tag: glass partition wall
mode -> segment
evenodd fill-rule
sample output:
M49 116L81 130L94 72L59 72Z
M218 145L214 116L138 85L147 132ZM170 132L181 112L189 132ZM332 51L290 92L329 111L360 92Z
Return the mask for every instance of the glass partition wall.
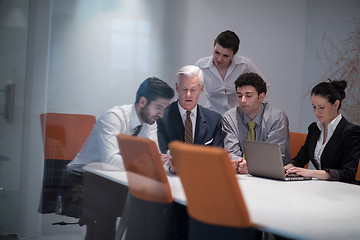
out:
M25 79L27 38L28 28L28 21L29 1L17 0L4 0L0 2L0 97L0 239L7 237L15 237L20 231L21 180L22 154L23 130L24 97Z
M45 164L44 150L40 117L43 112L89 114L98 117L112 106L133 103L138 84L150 76L160 77L174 87L176 71L182 66L194 63L199 57L212 54L212 40L223 30L230 29L238 33L241 39L240 54L253 59L271 84L271 103L286 111L294 131L301 127L305 132L308 124L316 118L312 112L310 99L306 96L316 81L325 80L331 75L324 70L332 66L332 61L321 64L318 54L329 48L336 52L325 52L325 56L341 57L342 46L334 43L349 43L345 49L356 55L358 47L350 44L357 42L359 4L357 0L347 1L336 0L296 1L275 0L263 2L247 0L238 1L232 0L210 4L203 0L183 1L151 0L0 0L0 224L0 236L17 236L22 239L83 239L85 229L77 225L58 226L51 223L60 222L76 222L76 219L55 213L38 213L42 194ZM358 90L355 86L346 97L351 100L352 92ZM61 212L55 200L52 207ZM354 103L350 106L354 109L358 106ZM277 61L272 60L277 55Z
M10 83L15 85L12 120L8 121L0 116L0 236L16 237L24 239L80 239L84 237L85 229L76 224L61 226L52 224L59 222L77 223L77 219L62 215L56 205L44 209L42 204L44 171L47 167L45 161L40 115L46 112L61 113L89 114L98 117L112 106L133 103L138 86L146 77L157 76L173 86L175 80L166 77L168 72L175 73L161 67L168 57L164 47L165 1L159 0L152 2L142 0L122 1L108 0L104 1L86 0L65 1L61 0L5 0L0 2L0 46L1 50L0 79L0 114L8 104L2 100L6 86ZM45 173L46 177L54 173L50 171Z

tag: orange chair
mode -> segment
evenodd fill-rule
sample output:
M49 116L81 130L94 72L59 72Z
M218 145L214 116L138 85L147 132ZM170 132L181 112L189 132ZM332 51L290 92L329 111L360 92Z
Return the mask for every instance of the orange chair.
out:
M43 185L41 201L39 208L40 213L56 213L74 217L78 217L82 208L70 206L67 207L62 205L63 201L65 201L63 193L71 189L73 185L69 175L66 170L66 166L77 154L86 140L92 129L96 121L95 116L78 114L50 113L42 113L40 117L44 150L44 170ZM59 204L61 204L61 209L59 209ZM71 194L68 198L72 198Z
M44 146L44 153L45 159L49 159L70 160L74 159L77 154L86 140L92 129L96 121L95 116L91 115L76 114L54 113L44 113L40 115L42 134Z
M358 169L357 170L355 178L356 181L360 182L360 158L359 160Z
M254 231L242 193L237 181L233 167L231 163L227 152L223 148L197 145L192 145L177 141L169 143L170 151L179 176L183 185L187 200L187 210L190 217L189 224L189 239L250 239L254 238Z
M120 149L127 175L128 181L129 194L126 205L128 214L126 235L126 239L172 239L173 213L173 198L167 176L161 160L161 156L155 142L149 139L121 134L117 136Z
M304 133L290 132L290 149L291 159L295 158L297 154L301 148L304 144L307 136L308 135ZM308 163L303 167L308 168L309 163Z

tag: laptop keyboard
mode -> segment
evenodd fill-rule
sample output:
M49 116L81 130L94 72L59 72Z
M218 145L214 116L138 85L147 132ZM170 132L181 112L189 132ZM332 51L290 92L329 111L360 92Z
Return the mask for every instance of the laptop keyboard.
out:
M310 180L311 179L310 177L306 177L296 174L290 174L286 176L286 180L294 181L298 180L302 180L306 179Z

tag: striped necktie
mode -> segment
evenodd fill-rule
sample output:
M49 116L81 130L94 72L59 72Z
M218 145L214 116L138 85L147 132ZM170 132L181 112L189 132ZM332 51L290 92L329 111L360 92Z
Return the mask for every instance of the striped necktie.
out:
M185 143L193 143L192 125L192 122L190 117L191 111L186 111L187 115L185 123L185 128L184 137Z

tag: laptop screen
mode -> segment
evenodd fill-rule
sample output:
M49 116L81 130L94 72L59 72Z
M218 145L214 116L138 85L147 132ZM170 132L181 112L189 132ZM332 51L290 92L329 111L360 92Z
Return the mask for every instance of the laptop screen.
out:
M276 143L272 143L256 141L252 141L244 140L243 143L244 147L244 151L246 158L248 168L248 172L252 175L260 177L282 180L308 180L312 178L299 177L299 176L293 178L287 177L285 175L281 152L280 145Z

